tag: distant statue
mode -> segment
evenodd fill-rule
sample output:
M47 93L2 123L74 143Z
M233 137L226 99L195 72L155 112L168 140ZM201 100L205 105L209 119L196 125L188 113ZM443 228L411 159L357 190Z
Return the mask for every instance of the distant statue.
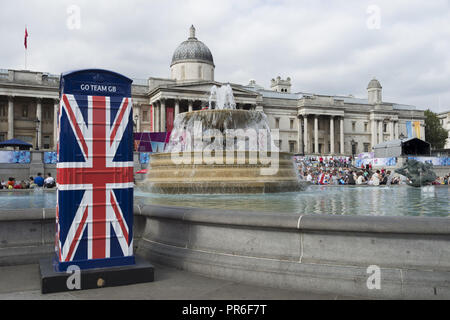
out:
M409 180L408 184L415 187L419 187L423 186L428 185L437 179L436 174L432 170L433 165L429 163L423 163L412 159L408 159L402 168L396 169L395 172L404 176L408 178Z

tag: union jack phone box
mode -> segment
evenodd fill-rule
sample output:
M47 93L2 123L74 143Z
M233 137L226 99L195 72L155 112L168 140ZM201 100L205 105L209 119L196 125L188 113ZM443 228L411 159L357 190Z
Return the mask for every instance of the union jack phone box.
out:
M58 115L57 174L56 242L56 271L63 272L70 266L76 266L81 269L89 269L131 265L135 263L133 252L133 131L131 88L132 80L122 75L106 70L91 69L71 72L60 75L60 102Z

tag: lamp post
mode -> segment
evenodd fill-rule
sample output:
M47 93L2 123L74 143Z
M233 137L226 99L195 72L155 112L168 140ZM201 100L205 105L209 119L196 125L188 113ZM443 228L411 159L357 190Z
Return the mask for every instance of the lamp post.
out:
M36 129L36 146L35 150L39 150L39 131L40 121L38 117L35 121Z
M134 132L137 132L137 125L139 117L137 114L134 116L133 126L134 128Z
M352 152L352 159L353 163L355 161L356 147L357 144L354 139L351 140Z

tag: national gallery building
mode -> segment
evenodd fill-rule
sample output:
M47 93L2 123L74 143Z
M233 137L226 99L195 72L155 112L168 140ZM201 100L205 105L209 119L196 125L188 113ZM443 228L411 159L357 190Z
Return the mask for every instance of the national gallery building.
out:
M373 146L382 142L407 136L407 123L417 124L415 135L421 139L425 139L424 124L424 111L412 106L382 101L382 86L378 80L372 78L367 87L367 99L361 99L350 96L335 96L291 92L291 78L283 79L279 77L271 80L271 88L264 88L252 80L245 85L231 83L237 108L264 112L268 117L271 129L279 129L279 144L281 151L306 154L337 155L352 155L352 144L357 154L363 152L370 152ZM223 85L214 80L215 63L209 48L196 37L196 30L192 25L188 40L181 43L175 51L170 65L171 79L151 77L145 81L137 80L133 82L132 96L134 104L134 119L136 132L166 132L172 130L175 116L180 113L199 110L208 106L211 87ZM54 150L56 145L57 112L59 103L59 76L41 72L14 70L0 70L0 141L16 138L30 143L42 150Z

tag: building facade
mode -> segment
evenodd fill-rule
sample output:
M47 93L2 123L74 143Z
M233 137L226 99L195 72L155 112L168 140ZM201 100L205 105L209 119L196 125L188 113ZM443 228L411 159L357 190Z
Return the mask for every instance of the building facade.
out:
M266 114L271 128L279 130L279 146L281 151L305 154L338 155L348 155L371 151L373 146L379 143L407 135L406 122L420 122L420 138L425 139L424 120L424 111L413 106L384 102L382 98L382 86L378 80L372 78L367 88L367 100L348 96L321 95L309 93L291 93L291 78L284 79L278 77L271 80L271 89L266 89L252 80L246 85L231 84L238 109L257 110ZM224 85L214 80L215 65L210 49L196 38L196 29L192 26L187 40L180 44L174 52L170 66L171 79L152 77L146 80L136 80L133 85L132 92L136 132L163 132L172 130L175 116L180 113L199 110L208 106L211 87ZM57 112L59 101L59 76L40 72L12 70L0 70L0 140L16 138L26 141L41 149L52 150L56 145Z

